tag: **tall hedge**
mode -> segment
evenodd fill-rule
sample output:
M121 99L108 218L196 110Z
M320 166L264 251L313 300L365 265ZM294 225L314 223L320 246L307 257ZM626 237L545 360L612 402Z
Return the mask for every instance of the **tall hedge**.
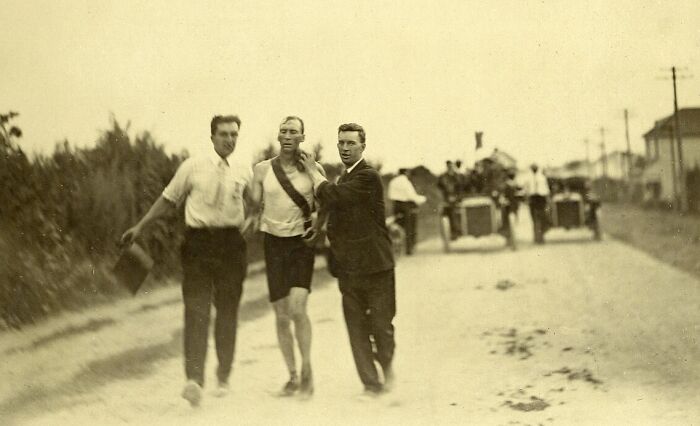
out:
M62 309L77 307L93 301L107 300L120 290L112 280L109 269L118 253L117 241L124 230L135 223L147 210L173 175L184 156L169 155L146 132L131 139L126 129L113 119L110 128L103 131L93 148L75 149L66 141L57 145L52 155L30 159L22 149L17 138L10 137L6 131L0 134L0 265L0 328L19 327ZM154 275L159 276L178 272L177 249L181 235L182 219L174 215L151 226L143 239L155 261Z

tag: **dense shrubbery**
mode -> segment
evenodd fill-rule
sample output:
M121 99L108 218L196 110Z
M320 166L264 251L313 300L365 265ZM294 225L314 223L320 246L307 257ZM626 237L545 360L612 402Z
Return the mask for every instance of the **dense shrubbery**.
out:
M16 143L16 135L5 131L0 136L0 287L0 328L17 327L62 309L83 306L87 301L106 300L119 291L107 272L118 251L116 242L123 231L141 217L160 193L182 160L183 156L168 156L147 132L139 135L132 141L125 130L114 119L111 128L103 132L95 147L87 149L73 149L68 142L57 145L52 156L39 156L31 161ZM181 222L176 216L151 226L144 240L157 264L153 275L158 276L178 270L177 250L169 249L179 243ZM3 116L3 131L8 127L10 116Z

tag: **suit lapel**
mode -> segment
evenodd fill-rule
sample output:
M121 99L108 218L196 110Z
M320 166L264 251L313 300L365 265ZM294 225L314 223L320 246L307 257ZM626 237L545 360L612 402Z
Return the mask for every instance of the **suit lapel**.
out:
M362 159L353 169L352 171L348 173L347 169L342 172L340 177L338 181L338 183L342 183L344 182L352 176L357 170L362 169L366 167L366 164L364 159Z
M359 170L366 168L366 163L364 159L362 159L353 169L351 172L347 173L345 173L346 178L352 176Z

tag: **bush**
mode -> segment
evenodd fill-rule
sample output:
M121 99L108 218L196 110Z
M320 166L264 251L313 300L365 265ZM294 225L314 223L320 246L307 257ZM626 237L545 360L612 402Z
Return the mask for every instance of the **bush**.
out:
M168 156L148 133L139 134L132 143L126 128L122 128L116 120L112 120L111 127L103 132L93 149L73 149L67 141L56 146L53 155L30 161L19 146L7 136L0 137L0 178L5 184L0 189L0 327L18 327L64 309L72 309L97 301L109 300L120 293L108 270L118 253L117 241L123 231L137 221L151 206L184 158L180 156ZM178 248L181 238L182 218L175 215L149 229L143 241L156 261L155 276L175 275L179 271Z

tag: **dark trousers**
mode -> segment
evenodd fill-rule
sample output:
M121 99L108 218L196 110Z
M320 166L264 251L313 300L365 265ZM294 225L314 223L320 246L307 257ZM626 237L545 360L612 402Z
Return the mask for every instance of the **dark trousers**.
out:
M539 195L533 195L529 197L529 207L533 224L534 241L537 243L544 243L544 233L547 227L546 208L547 201L546 197Z
M461 214L459 205L455 202L445 204L443 210L443 214L449 218L451 237L453 239L455 239L462 234L461 225Z
M376 358L385 373L391 368L395 347L393 319L396 313L395 288L395 280L394 269L372 274L351 276L343 274L339 275L339 285L342 296L343 310L354 360L360 378L366 389L380 391L382 387L374 362Z
M416 243L417 235L416 228L417 220L417 216L415 212L416 208L416 204L411 202L395 201L393 202L394 214L396 219L396 223L403 228L405 233L406 253L408 254L412 254Z
M237 228L215 228L200 229L188 228L185 235L185 241L182 247L183 282L182 289L184 304L184 349L186 378L203 385L212 298L216 309L216 316L214 333L218 363L217 376L220 382L227 382L231 371L235 347L238 309L242 292L242 284L247 271L246 244Z

